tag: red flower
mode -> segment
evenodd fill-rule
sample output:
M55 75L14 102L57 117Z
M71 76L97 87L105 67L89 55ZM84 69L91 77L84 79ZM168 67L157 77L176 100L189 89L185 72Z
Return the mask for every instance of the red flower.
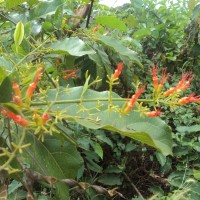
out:
M11 119L13 119L13 121L14 121L18 124L22 126L24 126L24 127L29 125L29 122L25 119L19 115L16 114L12 112L7 109L1 109L1 113Z
M161 113L161 108L158 109L150 112L147 112L146 115L148 117L154 117L159 116L162 112Z
M112 77L113 79L117 79L121 73L122 69L124 65L124 63L122 62L120 62L117 67L117 68L114 73Z
M195 96L194 94L189 95L191 96L181 98L178 102L181 106L182 105L193 102L197 102L200 103L200 94L199 96Z
M124 112L126 115L129 111L130 113L130 110L134 107L135 103L139 97L144 91L145 90L145 86L144 86L140 88L138 88L137 92L133 95L132 96L130 100L128 101L126 106L124 110Z

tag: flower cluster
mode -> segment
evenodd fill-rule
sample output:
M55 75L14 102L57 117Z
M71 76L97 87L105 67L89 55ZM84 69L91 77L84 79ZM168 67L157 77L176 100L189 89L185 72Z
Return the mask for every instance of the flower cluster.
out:
M30 122L26 119L20 115L13 112L6 108L0 107L0 111L2 115L11 119L16 123L21 126L25 127L31 125L44 125L50 117L48 113L44 113L41 117L37 114L34 115L34 118L35 122ZM29 103L32 96L43 73L44 69L44 67L41 67L36 74L36 75L33 82L30 84L26 92L25 97L26 102L28 102ZM14 82L12 86L14 94L13 95L13 99L14 103L20 107L22 107L24 104L22 100L22 94L18 83ZM37 121L36 119L37 117Z
M185 73L187 74L182 73L182 77L181 81L179 81L177 85L175 87L171 87L170 89L165 92L164 91L164 96L168 96L176 92L178 92L182 91L186 89L190 86L190 84L191 80L195 77L190 73Z
M190 87L191 80L195 77L194 76L191 72L187 73L182 73L182 77L181 79L175 87L171 87L168 91L162 92L162 89L167 79L169 78L170 74L166 72L166 68L162 68L162 76L160 82L157 74L158 72L158 65L155 65L157 66L151 68L151 71L154 88L153 99L149 101L156 103L155 104L155 105L159 105L160 101L162 98L161 102L165 104L165 100L166 96L169 105L169 99L173 104L178 105L182 105L187 104L192 102L196 103L200 103L200 96L195 96L195 94L192 94L186 97L180 98L179 97L179 93L185 90ZM140 96L144 91L145 90L145 86L143 86L138 88L135 94L126 102L121 111L124 114L128 114L132 109ZM147 117L154 117L159 116L161 113L162 115L161 108L155 108L155 110L147 112L145 112L149 109L146 107L140 112L144 112ZM117 68L112 76L110 80L114 80L118 79L118 78L121 73L123 67L123 63L122 62L118 64ZM140 109L142 105L142 102L140 106L139 105Z

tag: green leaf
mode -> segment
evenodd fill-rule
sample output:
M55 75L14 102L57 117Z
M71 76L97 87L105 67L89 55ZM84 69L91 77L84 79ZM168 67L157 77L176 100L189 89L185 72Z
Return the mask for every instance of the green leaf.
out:
M133 6L134 7L137 9L140 9L141 8L143 4L143 0L131 0L131 3Z
M54 104L51 109L53 111L62 111L62 112L66 119L74 121L88 128L95 129L101 129L101 128L120 133L131 138L156 148L161 151L165 155L172 154L172 146L171 129L159 118L149 118L145 116L141 117L139 112L130 112L129 115L122 115L114 110L108 110L108 100L109 92L98 92L88 89L85 93L83 97L83 101L81 103L80 98L84 87L75 87L68 89L61 88L57 98L58 104ZM118 95L113 92L113 98L118 98L119 100L114 102L114 106L116 106L120 109L124 105L125 101L124 99L120 99ZM48 91L48 101L55 101L56 89L52 89Z
M198 4L198 6L197 4L193 10L192 15L192 20L193 20L197 21L200 15L200 4Z
M54 24L57 29L60 29L62 25L63 15L63 9L62 5L60 6L58 6L55 13L54 18Z
M5 78L7 76L4 68L0 67L0 85Z
M0 86L0 103L4 103L8 102L12 100L12 84L9 76L7 76L2 82Z
M200 180L200 170L193 170L193 175L195 179Z
M9 9L13 8L25 2L26 2L30 4L33 4L39 1L37 0L6 0L6 8Z
M151 32L150 28L143 28L145 29L140 29L133 34L133 38L139 40L153 33Z
M63 5L63 0L53 0L49 1L40 1L34 8L30 13L30 20L33 20L37 18L44 18L48 15L53 14L55 13L58 6Z
M8 195L9 195L17 190L18 190L18 187L19 189L22 185L22 183L15 180L14 179L11 183L10 185L9 183L8 190Z
M103 150L99 143L95 143L91 146L93 146L95 153L97 153L98 156L102 159L103 159Z
M125 46L124 45L121 41L115 39L115 38L107 36L102 35L98 35L98 39L106 46L109 46L110 48L118 53L120 54L118 55L122 55L126 57L131 61L136 63L137 64L141 67L142 67L142 65L139 59L136 54L137 53L133 51Z
M61 41L57 41L57 42L51 44L50 47L51 48L52 48L53 53L64 54L76 56L81 56L89 54L95 54L95 51L81 40L77 37L70 37L72 38L67 38Z
M24 35L24 26L22 22L21 21L17 23L16 28L14 34L14 41L16 46L19 46L21 43L23 39Z
M164 166L166 162L166 156L165 156L159 152L154 153L156 154L156 157L161 166Z
M24 150L22 155L25 163L29 164L32 169L42 174L42 175L51 176L55 177L59 179L68 178L75 178L78 170L83 163L82 159L76 149L74 145L73 145L67 141L63 142L58 141L56 138L52 137L46 138L44 143L39 141L31 134L27 134L26 138L25 143L31 143L31 146L25 149ZM56 183L55 186L56 187L57 199L68 199L68 192L67 188L64 184L60 183Z
M42 24L42 28L43 28L45 32L52 32L54 29L54 27L52 23L47 21Z
M122 31L126 31L127 29L127 28L124 22L121 20L114 16L100 16L96 18L95 23L100 24L106 26L110 28L117 29Z
M119 175L113 174L106 174L102 176L98 179L98 182L103 183L103 184L112 186L115 185L121 185L122 183L122 181Z
M189 133L196 132L200 131L200 125L194 125L192 126L182 126L175 128L178 130L176 131L183 132L188 132Z

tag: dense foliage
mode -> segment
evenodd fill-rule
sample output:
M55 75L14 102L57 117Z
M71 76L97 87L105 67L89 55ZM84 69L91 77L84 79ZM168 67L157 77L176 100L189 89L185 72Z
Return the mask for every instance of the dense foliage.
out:
M0 54L0 185L0 196L4 199L58 199L62 200L69 199L138 199L200 199L200 169L199 165L200 161L200 120L199 116L200 110L200 84L199 49L200 5L197 0L174 1L162 0L131 0L131 3L115 8L109 8L92 0L69 1L65 0L0 0Z

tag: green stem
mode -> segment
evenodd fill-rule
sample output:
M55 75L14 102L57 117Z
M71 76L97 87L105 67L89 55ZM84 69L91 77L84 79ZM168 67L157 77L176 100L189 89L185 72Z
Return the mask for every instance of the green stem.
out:
M33 102L32 101L31 106L46 105L49 103L58 104L76 103L87 102L105 101L108 101L110 104L110 95L109 98L100 98L96 99L98 98L92 99L81 99L65 100L56 101L40 102ZM121 101L123 102L130 99L131 98L112 98L111 96L111 101ZM139 99L136 101L140 102L144 102L149 103L154 101L150 99ZM161 101L159 102L164 103L165 103L167 102Z
M1 166L0 167L0 171L8 167L8 166L12 161L15 157L16 154L18 150L18 148L15 148L14 150L9 157L9 159ZM23 143L25 138L26 132L26 128L23 128L22 134L19 142L17 146L20 146L18 147L22 146Z
M110 83L109 94L109 107L111 110L112 104L112 83Z

